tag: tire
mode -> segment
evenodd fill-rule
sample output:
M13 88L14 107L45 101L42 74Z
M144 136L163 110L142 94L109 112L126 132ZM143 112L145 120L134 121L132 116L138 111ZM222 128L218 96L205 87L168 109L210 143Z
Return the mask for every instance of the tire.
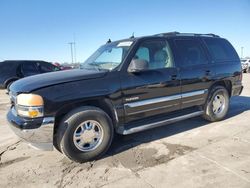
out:
M109 116L102 110L98 108L86 106L74 110L65 116L61 122L57 131L57 143L59 144L61 152L67 157L71 160L75 161L80 163L98 159L108 150L112 142L114 133L112 122ZM91 141L85 141L89 139Z
M55 148L55 149L61 153L62 153L60 146L59 137L59 135L58 137L59 133L54 133L53 140L53 145Z
M212 88L210 92L206 103L204 107L204 113L203 118L211 122L215 122L224 119L227 114L229 107L229 96L228 92L226 88L222 86L217 86L213 88ZM221 102L222 103L224 104L222 106ZM222 102L223 100L225 102Z

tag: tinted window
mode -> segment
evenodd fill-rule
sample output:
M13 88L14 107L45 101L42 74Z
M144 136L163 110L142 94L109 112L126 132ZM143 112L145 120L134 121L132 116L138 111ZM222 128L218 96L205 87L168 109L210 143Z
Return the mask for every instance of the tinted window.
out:
M23 76L29 76L37 74L39 74L39 72L37 68L36 63L30 62L24 62L22 65L22 72Z
M16 69L16 64L17 64L19 63L14 64L16 63L10 62L1 62L0 65L0 72L5 73L5 71L6 71L10 72L11 70Z
M154 40L156 41L151 41L143 42L138 49L133 59L138 59L144 61L146 61L148 64L148 69L160 69L164 68L173 67L173 60L171 51L169 46L167 42L166 41Z
M238 60L239 58L236 52L232 46L227 40L223 39L205 38L204 40L212 57L215 61L229 61Z
M175 40L176 45L178 49L179 55L182 61L180 66L190 66L195 65L204 64L208 63L205 53L199 41L194 39L189 39L185 40Z
M149 62L150 60L149 53L149 49L145 47L140 47L136 53L136 58L141 59L143 59Z
M44 73L48 72L52 72L57 70L57 69L54 65L47 63L39 63L38 65L40 72Z

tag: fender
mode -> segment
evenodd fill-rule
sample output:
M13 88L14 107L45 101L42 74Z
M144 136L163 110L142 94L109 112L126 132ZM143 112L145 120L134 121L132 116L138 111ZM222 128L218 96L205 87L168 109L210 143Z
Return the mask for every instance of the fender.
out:
M117 129L119 122L120 121L117 113L118 113L115 106L110 99L103 97L99 97L94 99L89 98L85 98L82 102L75 102L64 105L61 109L59 109L55 116L56 118L56 122L58 122L59 123L63 116L72 110L79 107L86 106L93 106L97 107L101 109L109 115L113 123L114 128Z

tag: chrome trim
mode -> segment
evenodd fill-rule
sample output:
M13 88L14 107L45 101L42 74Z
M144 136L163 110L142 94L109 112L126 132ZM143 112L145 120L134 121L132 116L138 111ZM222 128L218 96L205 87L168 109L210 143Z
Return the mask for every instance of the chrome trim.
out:
M150 111L159 110L165 108L174 107L172 106L176 106L179 104L175 103L177 104L167 105L163 106L149 109L145 110L143 110L135 112L127 113L127 115L133 115L141 113L149 112Z
M119 122L118 114L116 108L114 108L114 112L116 121Z
M163 120L161 121L148 124L147 124L140 126L125 130L121 131L121 134L125 135L132 134L138 132L139 132L150 129L158 127L163 126L167 124L173 123L187 119L199 116L203 114L205 112L203 111L199 111L195 112L181 116L169 119Z
M181 99L181 95L179 94L177 95L162 97L151 99L144 100L136 102L128 103L125 104L125 107L133 108L136 107L148 105L158 103L170 101L174 100Z
M43 120L42 124L39 128L33 129L20 129L9 123L11 128L15 133L18 136L23 140L33 147L37 149L49 151L52 151L53 149L53 138L54 124L55 118L53 117L45 117Z
M195 102L201 101L205 99L203 98L197 98L199 99L195 99L182 102L184 104Z
M204 94L207 93L208 90L206 88L205 90L201 90L190 92L186 92L188 93L174 95L170 96L162 97L157 98L149 99L144 100L135 102L127 103L123 106L130 108L134 108L137 107L144 106L157 103L166 102L179 99L191 97Z
M182 94L182 98L193 97L194 96L201 95L207 93L208 90L206 88L205 90L201 90L190 92L189 92Z
M76 127L76 128L73 135L73 140L75 147L79 150L84 152L88 152L92 151L96 149L101 145L103 141L104 133L103 129L99 122L98 122L94 120L87 120Z

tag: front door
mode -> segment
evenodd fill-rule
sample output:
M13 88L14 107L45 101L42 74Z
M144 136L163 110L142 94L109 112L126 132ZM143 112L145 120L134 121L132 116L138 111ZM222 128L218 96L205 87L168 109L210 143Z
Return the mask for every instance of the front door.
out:
M123 101L125 114L125 122L127 123L132 121L149 117L161 114L180 109L180 101L181 95L180 78L179 74L174 62L170 47L168 43L165 39L152 39L141 42L139 46L135 52L133 57L131 61L139 60L135 62L142 62L147 65L146 69L139 72L128 72L128 71L121 73L121 84L123 97Z

